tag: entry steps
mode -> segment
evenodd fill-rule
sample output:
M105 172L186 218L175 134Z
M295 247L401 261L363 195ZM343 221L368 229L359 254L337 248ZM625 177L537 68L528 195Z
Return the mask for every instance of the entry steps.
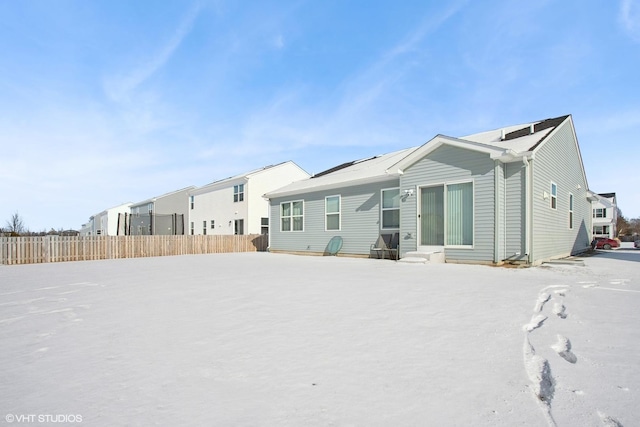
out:
M420 264L435 263L445 263L445 255L443 251L433 251L429 252L419 251L411 251L404 254L404 256L397 262L406 263Z

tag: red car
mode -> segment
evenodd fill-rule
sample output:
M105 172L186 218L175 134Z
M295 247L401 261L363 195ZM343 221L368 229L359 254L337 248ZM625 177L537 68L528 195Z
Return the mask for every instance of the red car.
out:
M601 249L610 250L610 249L619 247L620 245L618 241L613 239L607 238L595 238L593 243L592 241L592 246L596 249Z

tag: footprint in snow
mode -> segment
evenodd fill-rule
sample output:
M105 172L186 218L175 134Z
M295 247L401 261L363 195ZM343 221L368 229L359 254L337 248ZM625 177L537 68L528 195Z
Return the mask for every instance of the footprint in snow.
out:
M566 308L562 303L558 302L554 304L553 311L554 314L563 319L567 317L566 311L565 313Z
M551 297L552 296L548 293L545 292L540 294L537 300L536 305L534 308L534 312L538 313L539 312L541 311L544 306L544 305Z
M540 327L547 318L547 316L542 315L538 315L534 317L533 317L529 323L525 325L524 325L523 329L528 332L530 332Z
M571 351L571 344L568 338L561 335L557 335L558 342L551 347L558 353L559 357L560 356L567 361L573 364L577 363L577 357Z
M623 425L616 419L606 414L599 411L598 410L598 414L601 420L602 424L603 427L623 427Z

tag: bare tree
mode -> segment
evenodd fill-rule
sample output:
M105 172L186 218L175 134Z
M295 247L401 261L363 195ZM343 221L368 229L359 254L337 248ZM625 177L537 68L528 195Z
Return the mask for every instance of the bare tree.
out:
M17 211L16 211L6 223L6 232L7 232L14 236L19 236L25 232L25 227L22 218Z
M631 226L628 220L624 217L620 208L616 206L617 212L617 218L616 222L617 236L623 236L628 234L632 234L631 231Z

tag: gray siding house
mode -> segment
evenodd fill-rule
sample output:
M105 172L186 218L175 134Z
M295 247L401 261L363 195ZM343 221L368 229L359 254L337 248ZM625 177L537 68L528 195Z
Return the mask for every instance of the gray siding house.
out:
M399 257L420 253L443 253L446 261L495 264L517 262L535 265L550 259L566 256L588 250L591 238L591 205L594 195L589 190L571 115L456 138L438 135L422 146L345 164L267 194L271 208L270 250L299 253L321 254L332 237L341 236L344 242L340 254L370 257L372 245L381 234L399 233Z
M136 203L130 206L131 215L125 220L124 234L131 235L185 235L185 220L188 216L189 212L188 195L195 187L191 186L171 192Z

